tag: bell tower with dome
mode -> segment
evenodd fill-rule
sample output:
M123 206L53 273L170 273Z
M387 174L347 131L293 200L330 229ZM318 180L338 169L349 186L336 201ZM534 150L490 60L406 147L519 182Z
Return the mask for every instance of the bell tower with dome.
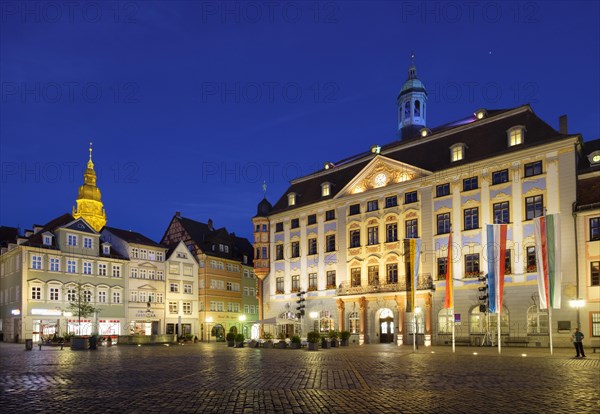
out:
M105 212L101 198L101 193L96 184L97 179L92 158L92 144L90 141L89 158L86 171L84 173L84 184L79 187L78 197L72 214L74 218L82 218L94 228L98 232L104 227L107 221Z
M416 67L414 61L415 56L413 51L411 54L411 63L408 70L408 78L404 84L397 98L398 112L398 129L401 139L411 138L419 135L419 131L426 126L426 109L427 93L424 85L417 77Z

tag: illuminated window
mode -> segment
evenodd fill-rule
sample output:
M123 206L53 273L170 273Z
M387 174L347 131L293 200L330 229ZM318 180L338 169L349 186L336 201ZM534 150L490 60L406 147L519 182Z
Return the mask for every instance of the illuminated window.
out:
M183 313L187 315L191 315L192 313L192 306L191 302L184 302L182 303ZM239 312L239 307L238 309ZM237 305L239 306L239 304Z
M377 286L379 283L379 266L375 265L376 266L368 266L368 282L370 286Z
M405 223L405 230L406 238L418 238L418 220L416 219L412 219L410 220L406 220Z
M600 240L600 217L593 217L589 219L590 240L591 241L595 241Z
M590 263L590 274L591 286L600 286L600 261L594 261Z
M523 141L524 131L524 127L520 126L519 126L511 128L507 131L508 137L508 145L509 147L521 144Z
M448 334L452 332L452 326L454 319L453 309L447 309L443 308L438 313L438 333L444 334Z
M527 197L525 198L526 214L526 220L531 220L535 218L543 215L543 198L542 194L537 196Z
M466 144L459 143L461 144L456 144L450 147L451 155L451 162L455 162L464 159L465 145Z
M359 313L357 312L351 312L349 315L349 329L350 333L355 334L359 333L360 326L359 325Z
M538 305L531 305L527 310L527 334L549 334L549 319L547 311L539 309Z
M313 255L317 254L317 239L315 238L312 238L308 239L308 253L309 255Z
M361 286L361 269L359 268L352 268L351 271L351 286L354 287Z
M326 276L327 288L335 288L336 284L336 271L334 270L332 271L328 271L326 272Z
M308 276L308 289L309 291L313 291L317 290L317 273L310 273Z
M322 189L322 197L325 197L330 195L331 193L331 184L329 183L324 183L321 185Z
M291 291L294 292L299 292L300 290L300 276L298 275L292 275L291 280Z
M358 230L351 230L350 233L350 246L351 248L360 247L360 230L356 229Z
M169 313L174 314L178 313L178 306L177 302L169 302Z
M289 193L288 196L288 206L294 206L296 203L296 193Z
M377 244L379 243L378 238L378 227L376 226L371 226L373 227L368 227L367 232L368 230L368 245L372 245Z
M397 233L397 223L386 224L386 242L395 242L398 240Z
M386 264L387 282L388 284L397 283L398 281L398 264L394 263L392 264Z

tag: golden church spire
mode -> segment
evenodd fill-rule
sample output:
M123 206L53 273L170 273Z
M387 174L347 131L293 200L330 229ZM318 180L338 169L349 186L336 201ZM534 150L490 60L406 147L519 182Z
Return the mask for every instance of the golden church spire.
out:
M90 142L89 153L89 159L87 163L87 168L84 174L84 184L79 187L78 197L76 201L76 205L73 209L73 218L84 218L96 231L100 231L106 223L106 215L101 198L101 193L96 184L97 177L94 168L94 164L92 160L92 142Z

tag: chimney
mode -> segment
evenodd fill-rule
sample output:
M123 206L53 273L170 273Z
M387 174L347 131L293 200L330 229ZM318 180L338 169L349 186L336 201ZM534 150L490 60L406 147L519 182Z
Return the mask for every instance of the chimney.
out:
M209 230L212 231L214 230L212 218L211 220L209 217L207 225Z
M181 217L181 215L180 211L176 211L175 216L177 217Z
M559 118L559 132L562 134L568 134L568 124L567 115L561 115Z

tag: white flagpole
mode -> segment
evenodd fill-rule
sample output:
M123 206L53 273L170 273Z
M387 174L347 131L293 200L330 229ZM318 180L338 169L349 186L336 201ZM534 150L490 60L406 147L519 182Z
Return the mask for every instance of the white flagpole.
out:
M550 350L550 354L553 355L553 346L552 327L552 316L551 305L550 307L548 303L548 307L549 325L549 334Z
M414 324L413 329L413 352L416 352L416 341L417 331L416 333L417 327L417 317L415 309L416 308L414 302L413 303L413 320Z
M498 335L497 333L498 349L498 353L501 354L501 311L499 308L497 315L497 327Z

